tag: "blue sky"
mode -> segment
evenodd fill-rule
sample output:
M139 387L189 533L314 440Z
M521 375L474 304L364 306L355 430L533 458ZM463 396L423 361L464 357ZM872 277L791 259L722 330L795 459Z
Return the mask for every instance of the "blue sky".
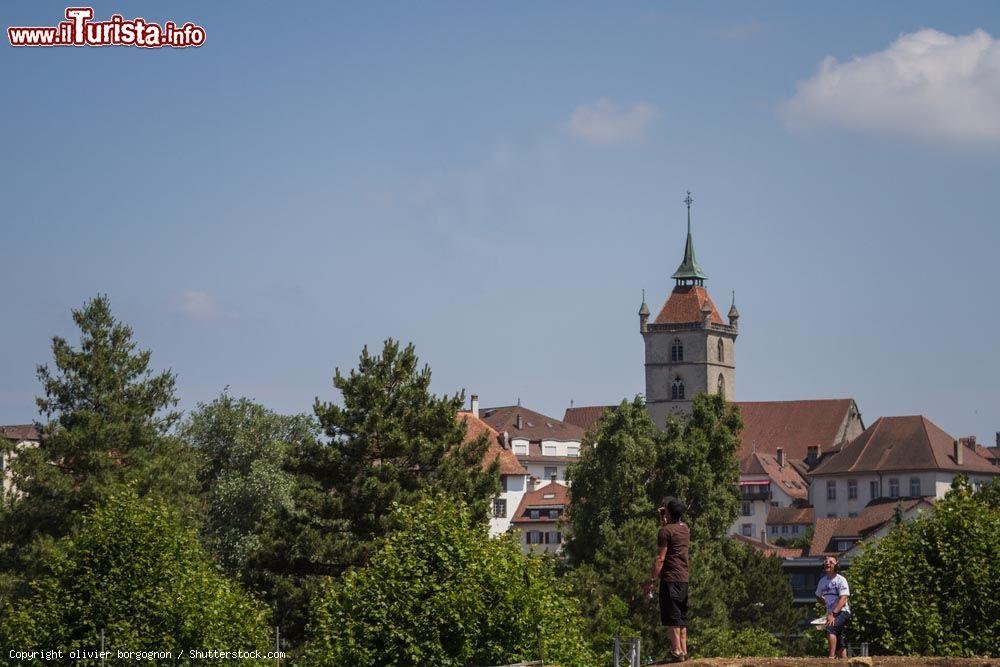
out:
M853 396L867 425L880 415L925 414L955 436L973 434L991 444L1000 424L998 268L1000 187L1000 9L992 2L920 3L778 3L296 3L281 13L255 3L94 3L95 15L198 22L208 33L204 47L184 50L113 48L2 49L4 155L0 167L3 311L0 364L0 423L34 419L35 365L49 361L51 335L74 336L69 310L104 292L160 368L173 368L185 409L229 389L283 411L310 411L314 398L333 399L332 369L353 367L361 348L390 336L415 343L440 392L477 392L485 406L521 402L558 418L567 406L615 402L643 391L643 354L636 313L643 288L655 312L666 298L684 245L684 190L692 189L695 242L711 295L724 310L734 289L741 314L735 394L743 401ZM33 2L0 7L3 25L56 25L66 4Z

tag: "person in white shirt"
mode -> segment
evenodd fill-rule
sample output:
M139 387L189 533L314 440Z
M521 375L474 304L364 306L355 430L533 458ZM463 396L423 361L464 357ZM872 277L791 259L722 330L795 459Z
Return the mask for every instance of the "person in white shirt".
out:
M838 560L832 556L828 556L824 562L824 576L819 580L816 590L816 595L825 606L827 613L827 621L826 630L829 647L829 658L847 658L843 631L845 626L851 618L851 614L848 600L850 594L848 582L844 576L838 573Z

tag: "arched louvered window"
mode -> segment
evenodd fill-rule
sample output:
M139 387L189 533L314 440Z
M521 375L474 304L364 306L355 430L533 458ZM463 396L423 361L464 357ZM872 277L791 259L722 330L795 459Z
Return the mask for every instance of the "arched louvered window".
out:
M677 361L683 361L683 346L679 338L674 338L671 349L671 360L676 362Z
M726 396L725 380L724 379L723 374L720 373L718 377L717 392L721 398L725 400Z
M723 339L719 337L717 344L717 351L718 361L721 363L725 361L725 353Z
M676 377L671 386L671 396L672 400L683 400L685 397L685 387L683 382L679 376Z

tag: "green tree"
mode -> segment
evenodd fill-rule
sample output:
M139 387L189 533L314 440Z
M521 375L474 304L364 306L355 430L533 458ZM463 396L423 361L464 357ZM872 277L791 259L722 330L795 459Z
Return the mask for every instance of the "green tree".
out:
M466 423L455 418L464 401L462 395L436 397L430 391L431 372L427 366L420 367L413 345L404 348L391 339L385 342L381 354L373 356L364 348L357 368L345 376L337 369L333 383L341 393L342 405L316 401L315 413L329 442L305 440L292 450L287 469L295 478L293 503L280 509L254 565L274 577L279 620L291 640L300 638L304 620L303 612L321 577L338 574L349 566L364 564L373 541L387 533L389 508L394 504L412 504L424 493L435 489L468 506L478 519L485 521L490 498L499 492L498 464L482 467L488 443L486 436L466 442Z
M330 580L314 603L306 661L311 665L490 665L537 659L540 634L545 662L569 666L596 664L582 633L583 621L577 604L556 578L549 560L523 555L512 537L489 538L486 524L475 519L469 508L447 496L434 494L409 507L395 504L389 518L396 529L378 541L368 566L348 571L339 581Z
M31 582L31 593L0 619L0 645L27 650L97 648L104 629L106 646L112 650L151 651L173 650L175 659L158 661L153 664L245 664L241 661L212 661L189 659L186 650L214 648L253 650L267 648L269 634L266 609L219 573L199 544L195 530L183 524L175 510L152 498L141 499L130 489L107 498L104 504L85 517L76 534L60 539L41 564L45 574ZM98 659L73 663L99 665Z
M157 494L181 506L192 507L196 499L195 458L191 450L168 433L177 419L174 375L168 371L155 374L150 368L151 351L138 350L130 328L113 317L107 297L97 296L72 314L81 335L78 348L59 336L53 338L54 369L42 364L37 370L44 394L36 402L47 422L41 426L42 439L39 447L23 448L11 466L12 479L22 494L6 500L0 513L0 567L29 571L47 545L68 533L86 508L105 499L123 484L131 484L141 494Z
M306 415L284 416L246 398L234 398L224 393L210 403L200 405L185 421L181 429L182 437L200 454L201 464L198 476L206 508L203 532L207 542L230 574L242 578L246 584L255 580L254 573L247 563L261 550L268 527L277 517L280 511L290 509L293 501L295 478L287 468L292 451L303 443L314 441L318 433L315 421Z
M889 653L914 655L987 655L1000 658L1000 599L995 593L1000 576L1000 508L990 502L990 494L974 494L966 479L960 477L946 497L936 503L931 513L893 527L881 540L866 546L852 563L849 575L852 590L851 603L856 631L864 640L880 646Z

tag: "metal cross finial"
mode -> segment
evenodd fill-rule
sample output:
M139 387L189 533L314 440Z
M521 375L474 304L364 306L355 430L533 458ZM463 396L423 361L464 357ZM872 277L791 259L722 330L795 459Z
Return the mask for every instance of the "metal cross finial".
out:
M691 191L688 189L686 199L685 197L684 202L687 206L687 213L688 233L690 236L691 218L691 205L694 201L691 196Z
M645 303L645 291L646 290L642 289L642 302Z

